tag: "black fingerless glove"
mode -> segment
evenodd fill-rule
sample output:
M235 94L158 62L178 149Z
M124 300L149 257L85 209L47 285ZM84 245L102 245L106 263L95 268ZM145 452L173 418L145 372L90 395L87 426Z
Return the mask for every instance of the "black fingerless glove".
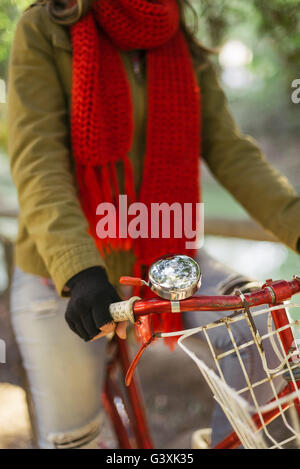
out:
M113 321L109 311L109 304L122 301L114 287L109 282L105 269L99 266L95 266L81 271L69 280L66 285L70 288L70 298L65 315L65 318L70 328L78 335L87 342L100 333L99 328L105 324Z

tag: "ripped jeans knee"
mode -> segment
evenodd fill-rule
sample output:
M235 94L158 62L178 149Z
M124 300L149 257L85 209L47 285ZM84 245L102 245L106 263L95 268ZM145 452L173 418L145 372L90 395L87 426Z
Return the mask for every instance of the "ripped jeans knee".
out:
M100 416L99 417L86 425L80 428L63 432L50 433L47 438L48 442L47 447L50 444L53 449L99 449L99 436L103 420L104 419Z

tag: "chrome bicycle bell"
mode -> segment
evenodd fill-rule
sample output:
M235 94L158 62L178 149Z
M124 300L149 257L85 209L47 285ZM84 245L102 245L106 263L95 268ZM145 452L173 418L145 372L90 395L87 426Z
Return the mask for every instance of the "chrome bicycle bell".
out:
M148 273L149 279L148 283L150 288L159 296L165 299L172 300L183 300L193 295L199 288L201 284L201 271L197 262L189 256L183 255L169 255L159 259L151 265Z

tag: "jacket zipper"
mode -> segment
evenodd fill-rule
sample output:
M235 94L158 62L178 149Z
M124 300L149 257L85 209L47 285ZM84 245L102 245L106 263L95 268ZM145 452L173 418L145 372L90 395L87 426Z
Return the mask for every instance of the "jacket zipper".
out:
M143 79L142 72L142 57L143 51L139 50L135 50L131 52L131 56L133 68L133 71L139 83L141 83Z

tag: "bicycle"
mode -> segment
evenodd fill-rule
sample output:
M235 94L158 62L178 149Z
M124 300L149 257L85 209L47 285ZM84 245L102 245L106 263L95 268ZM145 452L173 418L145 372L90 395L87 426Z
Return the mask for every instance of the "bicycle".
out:
M147 425L140 389L134 377L134 371L144 351L155 339L178 336L178 344L196 363L212 392L214 398L219 403L231 424L234 431L212 449L234 449L242 446L247 449L284 448L292 444L300 445L300 355L294 335L300 321L291 319L286 309L292 307L299 308L300 304L287 301L300 292L300 277L296 276L290 281L281 280L277 281L267 280L259 290L246 293L237 290L233 295L209 296L193 296L201 284L201 270L194 260L186 256L178 256L167 256L154 263L150 268L148 281L130 277L121 277L120 284L138 287L146 286L152 289L159 297L144 300L136 296L110 306L110 310L115 322L128 320L136 325L141 341L141 348L130 365L127 342L115 337L108 345L108 357L102 401L109 416L121 449L152 449L153 445ZM219 320L201 327L169 333L151 333L143 327L143 318L151 314L188 312L191 311L231 311L231 313ZM231 388L224 378L220 364L223 357L232 353L237 355L246 383L244 388L236 390ZM265 378L259 382L251 382L241 356L241 351L254 346L259 354L265 373ZM198 332L205 338L215 364L215 370L210 368L182 342ZM232 341L232 348L222 353L215 350L209 337L209 330L217 327L226 327ZM231 331L232 324L246 319L252 339L238 345ZM255 394L255 388L269 382L274 396L271 401L263 405L258 403ZM280 364L274 369L269 369L264 348L264 340L269 340ZM289 435L275 438L270 432L269 424L280 417L284 426ZM268 316L268 334L261 335L256 327L254 317L263 314ZM278 392L274 384L274 379L282 376L286 382L286 386ZM119 365L126 387L122 390L117 381L116 372ZM249 404L241 395L247 393L251 396L253 404ZM289 408L290 416L285 415ZM253 307L260 307L253 312Z

